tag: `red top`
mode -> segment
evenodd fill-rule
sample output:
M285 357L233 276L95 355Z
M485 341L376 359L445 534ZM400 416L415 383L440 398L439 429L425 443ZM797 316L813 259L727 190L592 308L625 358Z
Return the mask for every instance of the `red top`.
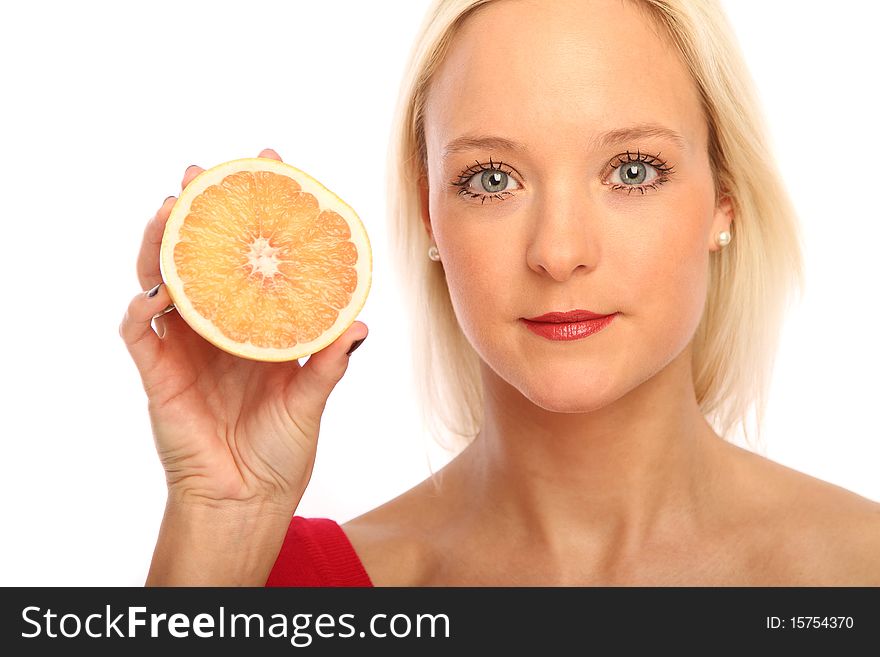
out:
M294 515L290 524L279 554L266 583L266 587L373 587L372 583L352 545L338 522L324 518L307 518Z

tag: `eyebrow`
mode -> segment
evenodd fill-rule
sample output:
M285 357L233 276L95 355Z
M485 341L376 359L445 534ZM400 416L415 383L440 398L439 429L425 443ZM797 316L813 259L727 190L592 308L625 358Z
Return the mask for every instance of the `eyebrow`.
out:
M686 147L687 143L683 136L674 130L658 124L640 124L627 127L605 131L597 135L589 142L589 146L595 149L602 148L629 141L647 138L661 138L669 140L682 148ZM505 150L522 153L528 150L524 144L499 136L491 135L463 135L449 142L443 150L442 158L445 160L449 155L474 149L488 149Z

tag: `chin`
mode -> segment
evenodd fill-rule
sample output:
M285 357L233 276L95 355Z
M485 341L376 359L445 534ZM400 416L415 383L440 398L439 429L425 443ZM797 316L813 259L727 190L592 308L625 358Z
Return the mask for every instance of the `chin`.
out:
M587 413L601 409L619 398L622 394L617 394L610 378L597 377L588 381L579 381L557 375L541 381L530 382L523 386L519 387L520 392L535 405L547 411L561 413Z

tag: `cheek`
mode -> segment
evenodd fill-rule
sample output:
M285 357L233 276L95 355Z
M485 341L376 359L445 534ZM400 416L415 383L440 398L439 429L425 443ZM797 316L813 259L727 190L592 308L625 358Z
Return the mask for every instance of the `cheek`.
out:
M626 291L629 308L622 308L624 313L629 312L631 320L638 323L655 348L664 351L680 349L686 345L699 323L704 305L708 280L708 262L709 254L706 244L706 232L711 213L695 204L678 208L676 212L665 211L662 216L649 218L650 226L635 245L618 252L627 254L614 266L621 274L621 283Z
M510 288L511 255L507 240L499 240L498 234L504 232L506 223L500 218L477 208L469 208L455 197L436 192L431 197L430 213L433 219L433 229L438 244L442 245L441 261L452 305L464 333L474 342L481 340L492 324L501 321L507 311L503 308L504 302L499 290ZM438 181L435 189L443 189Z
M480 340L480 331L503 319L506 312L499 289L507 289L511 266L509 261L502 261L505 255L494 247L489 247L485 239L462 231L452 239L445 237L443 241L448 255L443 257L443 266L452 304L464 332L474 340ZM487 245L485 249L479 245Z

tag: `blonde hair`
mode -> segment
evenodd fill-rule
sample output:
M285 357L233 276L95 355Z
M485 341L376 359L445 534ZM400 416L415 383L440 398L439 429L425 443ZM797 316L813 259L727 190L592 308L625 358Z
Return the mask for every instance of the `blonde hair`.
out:
M756 435L759 443L769 384L786 306L795 292L803 289L803 268L797 218L769 148L764 119L737 41L718 0L634 0L666 35L681 56L699 90L709 130L708 150L716 185L716 197L729 196L734 209L731 244L711 258L705 311L693 339L693 370L695 390L700 409L720 435L728 441L739 427L747 443L752 444L748 418L754 411ZM477 435L484 419L479 357L462 332L455 316L441 265L428 259L429 236L422 223L419 180L428 173L424 126L425 101L432 77L442 60L459 25L478 8L496 0L436 0L428 10L412 50L402 83L392 129L388 160L389 239L406 300L415 311L412 328L415 381L425 427L446 450L460 450Z

